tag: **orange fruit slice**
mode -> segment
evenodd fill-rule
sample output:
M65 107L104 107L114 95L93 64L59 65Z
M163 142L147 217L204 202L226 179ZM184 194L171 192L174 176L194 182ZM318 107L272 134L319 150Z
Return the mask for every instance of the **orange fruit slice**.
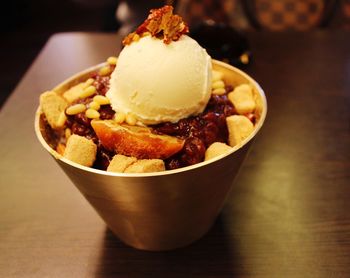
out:
M101 143L107 150L114 151L119 154L135 157L141 159L165 159L173 155L182 149L184 144L184 140L174 137L166 135L161 135L152 133L152 129L147 127L133 126L125 124L119 124L112 120L93 120L91 124L95 132Z

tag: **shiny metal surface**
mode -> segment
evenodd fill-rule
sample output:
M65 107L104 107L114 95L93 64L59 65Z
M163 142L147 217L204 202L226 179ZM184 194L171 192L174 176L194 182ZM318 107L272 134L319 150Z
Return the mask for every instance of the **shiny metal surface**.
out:
M255 95L258 105L258 121L254 133L245 140L242 146L236 147L228 154L212 160L188 167L164 172L136 174L112 173L85 167L69 161L62 157L49 147L45 141L40 131L40 107L38 108L35 121L35 129L37 137L44 147L55 159L64 171L113 232L117 236L127 244L139 249L156 251L173 249L187 245L203 236L210 228L219 213L252 141L254 137L262 126L266 116L267 107L264 92L254 80L239 70L219 61L213 61L214 69L222 71L228 84L236 85L243 82L251 84L254 88ZM98 65L74 76L57 86L54 90L61 92L76 82L85 78L87 74L102 65Z

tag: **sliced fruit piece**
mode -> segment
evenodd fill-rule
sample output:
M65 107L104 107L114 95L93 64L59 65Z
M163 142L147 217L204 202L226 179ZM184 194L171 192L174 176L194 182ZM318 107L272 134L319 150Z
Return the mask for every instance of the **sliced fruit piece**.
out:
M133 126L125 124L119 124L112 120L93 120L91 124L103 146L107 149L111 151L128 156L132 156L141 159L165 159L180 151L183 147L185 141L175 137L164 135L153 134L151 129L147 127Z

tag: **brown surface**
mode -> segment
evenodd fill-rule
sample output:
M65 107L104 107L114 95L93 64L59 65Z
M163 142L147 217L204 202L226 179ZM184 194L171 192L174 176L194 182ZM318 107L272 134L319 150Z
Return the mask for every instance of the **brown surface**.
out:
M118 36L95 34L59 34L51 39L20 83L1 111L0 188L0 277L348 277L350 273L350 176L350 126L349 94L350 90L350 38L349 33L340 32L334 33L319 32L304 34L250 34L254 61L247 71L261 83L267 95L269 107L267 122L255 142L236 181L222 213L212 230L203 238L189 247L170 252L154 253L139 251L125 246L108 231L102 221L35 139L33 121L39 94L77 71L102 61L115 52L120 43Z

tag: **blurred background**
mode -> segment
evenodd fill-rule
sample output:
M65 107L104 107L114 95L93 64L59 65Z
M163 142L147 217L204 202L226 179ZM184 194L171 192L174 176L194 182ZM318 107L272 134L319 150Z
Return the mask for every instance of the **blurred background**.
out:
M159 1L153 0L135 1L109 0L13 0L2 3L0 19L1 38L0 55L2 72L0 80L0 102L1 106L19 81L51 35L60 32L120 32L127 33L132 30L145 19L150 8L156 8L166 4L173 4L177 12L184 17L195 30L204 22L209 24L218 23L223 23L241 34L245 32L259 32L263 31L274 32L303 32L316 29L328 28L332 30L343 29L350 30L350 0L262 0L205 0L201 1L195 0ZM228 47L225 51L231 51Z

